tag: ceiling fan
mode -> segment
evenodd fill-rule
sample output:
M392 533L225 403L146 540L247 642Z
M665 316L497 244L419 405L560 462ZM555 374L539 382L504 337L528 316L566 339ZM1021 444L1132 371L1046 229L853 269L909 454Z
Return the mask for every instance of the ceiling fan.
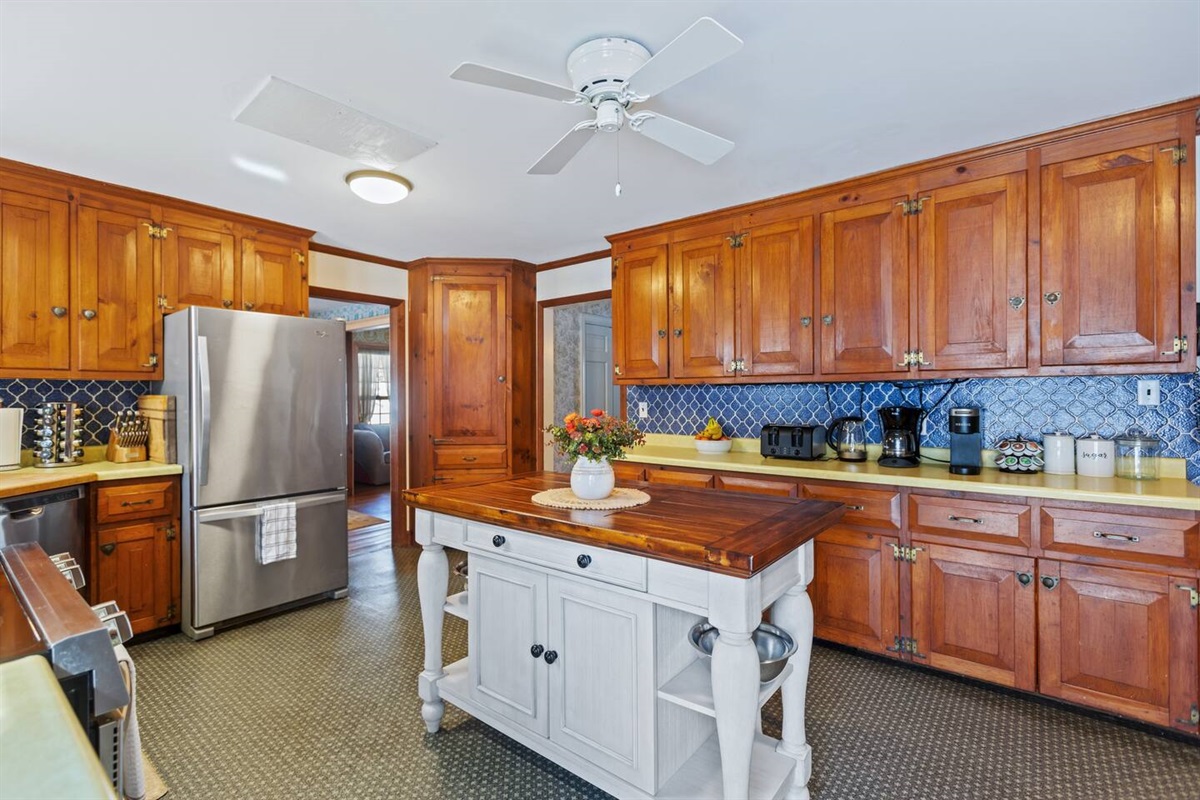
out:
M711 18L702 17L653 56L644 46L627 38L607 37L592 39L573 50L566 61L572 88L469 62L459 65L450 78L590 107L596 115L574 126L528 170L528 174L556 174L583 148L596 132L618 132L628 121L630 129L708 166L732 150L734 142L653 111L629 111L633 107L737 52L743 41Z

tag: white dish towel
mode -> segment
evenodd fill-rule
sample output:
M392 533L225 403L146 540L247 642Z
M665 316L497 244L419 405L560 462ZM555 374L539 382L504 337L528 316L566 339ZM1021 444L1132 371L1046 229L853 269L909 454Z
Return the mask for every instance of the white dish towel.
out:
M119 788L120 795L128 800L142 800L146 793L145 777L140 736L136 713L136 702L137 686L135 666L124 645L115 645L114 650L129 692L130 702L120 713L123 718L120 728L121 756Z
M279 561L295 558L297 554L296 537L296 507L294 502L287 501L278 503L260 504L261 513L259 519L257 548L258 562L263 565Z

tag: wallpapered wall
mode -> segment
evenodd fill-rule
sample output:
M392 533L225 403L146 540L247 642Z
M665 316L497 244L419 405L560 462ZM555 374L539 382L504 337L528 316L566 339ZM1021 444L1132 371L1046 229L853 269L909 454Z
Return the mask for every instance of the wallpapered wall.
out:
M138 396L151 393L151 383L146 381L47 380L33 379L0 379L0 402L6 407L21 407L26 409L22 446L31 449L34 440L33 427L35 423L37 406L44 402L77 402L83 406L83 445L107 444L108 438L107 430L113 422L117 412L136 408Z
M351 321L382 316L387 316L390 312L389 306L379 304L363 303L343 303L333 304L333 301L311 301L310 316L314 318L331 319L339 319L347 321Z
M994 379L970 379L959 382L929 381L903 383L634 386L627 391L628 416L636 418L639 401L648 403L650 418L637 421L647 433L694 434L709 416L716 416L731 436L757 438L764 423L828 424L835 417L861 414L867 420L870 441L882 440L876 410L887 405L918 405L930 411L921 444L933 447L948 447L947 417L950 406L973 406L983 408L984 437L988 447L1013 433L1040 440L1045 431L1063 430L1078 436L1095 431L1109 438L1136 424L1164 440L1164 455L1188 459L1188 478L1200 484L1200 374L1178 375ZM1161 381L1161 403L1158 407L1136 405L1137 377L1156 378Z
M580 316L586 314L611 318L611 300L602 300L566 305L554 309L554 420L557 425L567 413L580 410L581 356ZM572 463L555 453L554 470L562 472L569 471Z

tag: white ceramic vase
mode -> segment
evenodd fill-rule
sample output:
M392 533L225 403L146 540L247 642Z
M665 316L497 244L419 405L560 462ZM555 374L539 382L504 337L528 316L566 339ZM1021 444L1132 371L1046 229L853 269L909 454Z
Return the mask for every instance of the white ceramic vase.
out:
M615 484L615 476L610 462L606 459L595 461L580 457L575 461L571 474L571 489L576 496L583 500L596 500L608 497L613 491Z

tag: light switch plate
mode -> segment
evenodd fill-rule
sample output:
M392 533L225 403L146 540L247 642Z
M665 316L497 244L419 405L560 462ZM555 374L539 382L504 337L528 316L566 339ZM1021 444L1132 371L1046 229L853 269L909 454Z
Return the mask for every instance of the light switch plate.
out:
M1158 406L1160 403L1160 381L1156 379L1139 379L1137 382L1137 401L1139 406Z
M648 406L648 402L639 402L637 410L638 416L641 419L649 419Z

